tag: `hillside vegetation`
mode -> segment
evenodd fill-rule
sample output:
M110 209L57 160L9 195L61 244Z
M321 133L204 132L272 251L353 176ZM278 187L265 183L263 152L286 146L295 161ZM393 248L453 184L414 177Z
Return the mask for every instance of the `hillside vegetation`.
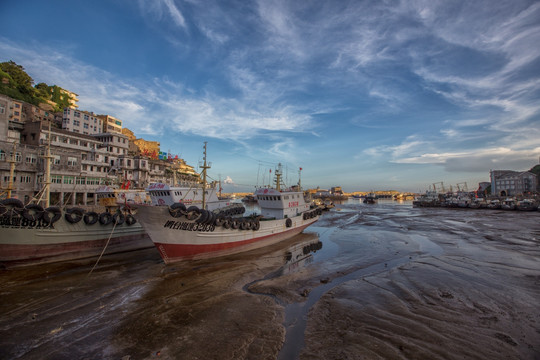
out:
M68 94L64 93L62 88L55 85L50 86L44 83L39 83L33 87L34 81L26 72L22 66L12 61L0 63L0 93L15 99L27 102L37 106L41 104L50 104L55 112L61 111L70 104L70 98Z

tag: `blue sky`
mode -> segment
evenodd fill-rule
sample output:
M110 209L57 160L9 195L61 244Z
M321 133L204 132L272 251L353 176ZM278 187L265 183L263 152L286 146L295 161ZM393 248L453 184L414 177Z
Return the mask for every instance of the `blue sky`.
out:
M225 191L243 191L268 182L268 171L280 161L286 167L289 184L298 182L298 167L302 167L302 186L311 187L342 186L346 191L395 190L424 192L431 183L443 181L447 186L465 182L474 189L480 181L489 181L489 169L528 170L540 161L540 1L277 1L111 0L81 1L3 0L0 4L0 61L12 60L23 66L36 83L54 84L79 94L79 109L119 117L138 137L161 142L162 150L177 154L196 167L202 157L203 141L207 141L212 178L228 180Z

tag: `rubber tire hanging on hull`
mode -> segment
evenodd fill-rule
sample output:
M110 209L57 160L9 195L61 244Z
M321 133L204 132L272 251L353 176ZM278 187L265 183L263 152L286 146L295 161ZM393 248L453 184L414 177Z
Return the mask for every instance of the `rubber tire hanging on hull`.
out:
M43 216L44 212L43 207L37 204L29 204L23 208L22 214L23 218L24 218L29 221L36 221L40 220Z
M99 215L99 221L101 225L106 225L110 224L113 220L113 216L109 213L108 212L104 212Z
M66 209L64 217L65 217L66 221L73 224L80 222L82 219L84 214L84 210L79 208L68 208L70 209Z
M289 218L287 218L286 223L285 221L286 227L291 227L292 225L292 220Z
M9 198L1 201L1 204L3 208L2 215L7 214L11 217L20 214L23 210L24 206L22 202L18 199L13 198Z
M169 214L173 217L178 218L182 216L183 215L185 215L187 210L185 205L182 203L173 203L169 208Z
M116 225L122 225L124 223L125 219L125 217L123 213L120 213L118 212L114 214L112 218L113 218L113 223Z
M83 219L86 225L92 225L99 221L99 214L93 211L92 211L85 214L84 215Z
M137 222L133 215L129 214L126 217L125 221L128 226L130 226L136 223Z
M59 207L52 206L54 207L49 207L45 209L42 217L44 222L51 225L58 221L61 217L61 211ZM52 219L48 214L53 214Z

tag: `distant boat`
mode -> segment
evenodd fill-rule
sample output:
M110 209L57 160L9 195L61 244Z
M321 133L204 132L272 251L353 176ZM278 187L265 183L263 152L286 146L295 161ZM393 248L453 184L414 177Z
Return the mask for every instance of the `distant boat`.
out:
M371 192L364 197L363 203L368 204L375 204L377 200L377 195L375 193Z
M488 209L499 209L501 208L501 204L500 200L496 199L494 199L490 201L487 206Z
M532 199L524 199L520 201L519 201L516 206L518 210L523 211L533 211L537 210L538 206L538 204Z
M516 200L512 198L506 198L502 203L501 205L501 209L506 210L515 210L516 208Z

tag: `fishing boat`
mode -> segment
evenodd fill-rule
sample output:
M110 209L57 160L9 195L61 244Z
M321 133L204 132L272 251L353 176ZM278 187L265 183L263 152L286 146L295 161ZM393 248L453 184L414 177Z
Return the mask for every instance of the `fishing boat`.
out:
M0 203L0 266L7 268L18 266L73 260L152 247L153 244L133 215L128 211L122 211L116 206L100 206L93 209L85 209L78 207L64 208L50 204L50 186L51 182L50 169L52 156L48 145L45 157L45 185L36 198L24 205L20 200L11 197L11 192Z
M501 209L506 210L515 210L516 208L516 200L513 198L507 198L501 202Z
M368 204L375 204L377 200L377 195L375 193L371 192L364 197L363 203Z
M488 203L487 208L490 209L499 209L501 208L501 204L500 200L497 199L493 199Z
M136 216L154 243L166 264L190 259L211 258L241 252L273 244L296 235L318 220L322 212L320 208L311 209L305 201L300 186L296 188L282 188L280 164L275 172L275 187L258 188L254 193L261 210L259 214L244 216L245 209L242 204L232 204L213 208L207 205L205 195L200 206L192 205L188 206L180 201L169 205L161 205L157 199L157 204L152 206L139 206ZM202 170L202 195L206 194L206 177L208 166L206 160L206 144L205 142ZM154 193L149 191L151 197L154 204ZM169 192L175 189L164 189L160 191Z
M518 201L516 205L517 210L524 211L533 211L537 210L538 206L538 205L535 200L531 199L523 199L519 201Z

